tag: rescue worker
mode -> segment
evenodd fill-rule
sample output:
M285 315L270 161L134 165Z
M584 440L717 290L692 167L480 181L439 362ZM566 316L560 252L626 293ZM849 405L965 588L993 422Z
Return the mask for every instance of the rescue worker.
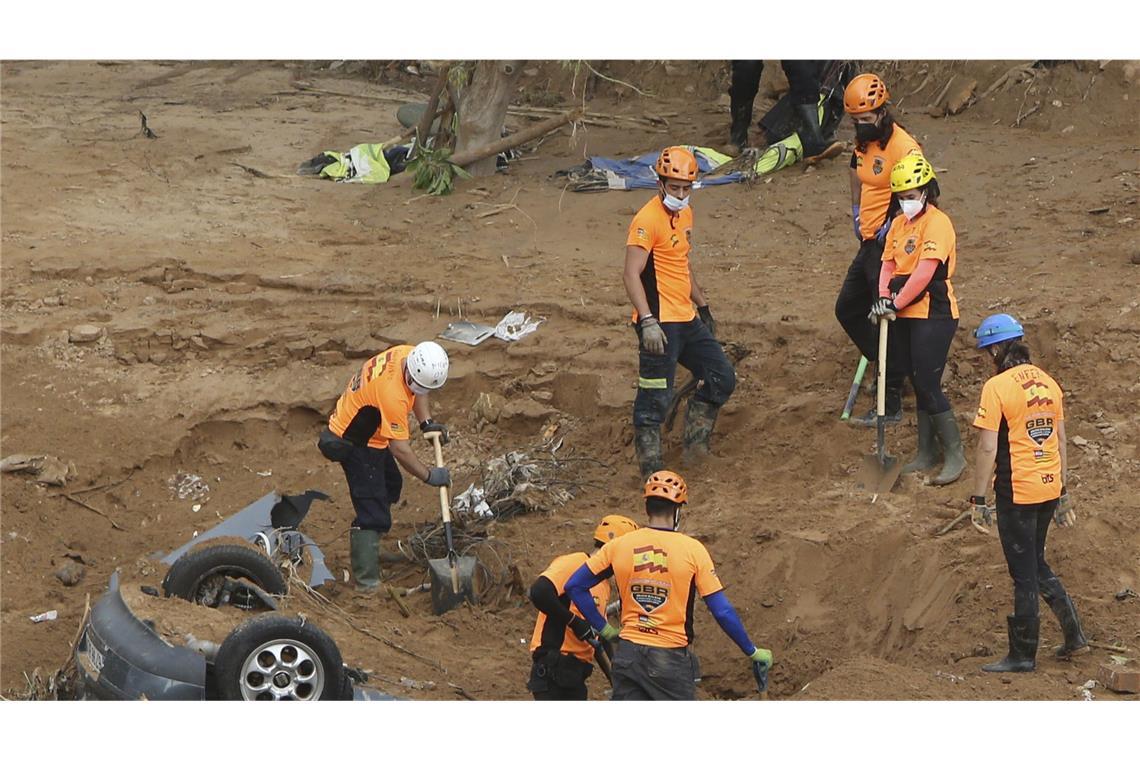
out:
M692 650L694 594L699 594L723 630L749 658L760 692L766 689L767 673L772 661L771 651L754 646L726 595L707 549L697 540L680 532L681 509L688 501L687 485L679 475L668 470L653 473L645 483L644 493L648 525L610 541L573 573L565 589L591 626L606 640L620 640L613 661L613 700L693 700L700 667ZM621 630L609 624L595 605L590 590L612 576L616 581L621 603Z
M855 125L855 148L851 158L850 175L854 229L859 248L847 272L835 305L836 318L863 355L871 362L877 361L878 348L877 331L865 318L876 299L883 248L897 206L891 202L890 174L893 166L905 155L921 152L919 145L894 119L888 107L888 90L878 75L863 73L851 80L844 92L844 106ZM885 407L886 423L896 423L901 420L901 385L888 383ZM852 424L874 427L876 423L875 405L864 415L851 417ZM903 375L894 374L899 383Z
M687 463L709 453L709 441L719 410L735 389L736 373L715 336L716 324L690 263L693 212L689 206L691 189L698 172L697 160L690 150L676 146L664 149L656 163L659 193L642 207L631 222L628 232L623 281L634 309L633 322L639 341L639 369L638 388L633 410L636 449L642 479L663 467L660 429L672 396L676 365L681 362L701 383L687 405L683 436L684 456Z
M977 348L990 354L997 373L985 382L974 425L980 432L976 457L971 519L979 530L988 533L995 509L987 505L986 494L993 475L998 533L1013 585L1014 614L1007 617L1008 653L1002 660L981 667L987 672L1026 672L1035 670L1040 625L1038 595L1043 597L1060 623L1065 642L1053 652L1059 659L1087 653L1089 648L1073 601L1044 557L1050 519L1065 528L1076 524L1076 510L1068 503L1066 438L1062 389L1045 371L1032 364L1021 324L1009 314L995 314L986 318L974 333Z
M788 97L796 120L796 131L803 147L804 157L809 163L839 155L844 149L842 143L824 137L820 124L819 109L822 75L829 61L815 60L782 60L781 65L789 83ZM731 122L729 143L725 147L725 152L733 156L739 156L749 145L748 134L753 112L753 108L764 66L764 61L733 60L731 64L730 105Z
M530 646L533 663L527 687L536 701L585 700L589 697L586 682L593 669L592 662L600 642L597 634L565 593L566 580L589 558L585 552L574 552L555 558L529 589L529 598L539 611ZM594 533L594 549L599 549L611 540L638 529L638 525L627 517L609 514L601 520ZM589 591L594 604L605 610L610 596L610 583L604 580Z
M381 536L389 531L392 523L391 508L400 498L403 480L399 467L430 486L450 485L450 475L447 467L433 467L422 463L409 444L408 414L414 414L422 433L439 432L443 443L447 440L447 427L431 419L427 394L442 387L448 377L449 361L445 350L435 342L427 341L415 345L398 345L372 357L350 379L318 441L318 448L328 460L340 463L345 475L355 515L350 532L350 560L357 590L370 594L379 588L379 545Z
M873 325L882 317L894 320L889 334L887 388L901 388L903 377L909 377L915 392L917 412L918 455L901 469L903 473L931 468L937 464L939 447L944 455L943 468L930 482L942 486L958 480L966 465L959 428L949 401L942 390L941 381L950 345L958 325L959 311L951 280L956 270L956 234L950 218L938 207L939 187L932 165L919 153L905 155L890 171L890 188L902 213L891 225L885 241L876 300L868 316Z

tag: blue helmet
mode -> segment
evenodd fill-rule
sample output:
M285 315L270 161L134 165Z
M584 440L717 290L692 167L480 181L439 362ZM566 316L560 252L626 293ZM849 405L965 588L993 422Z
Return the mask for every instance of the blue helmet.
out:
M1007 314L999 313L990 316L984 319L981 324L973 333L976 340L976 348L980 349L992 345L1024 336L1024 331L1021 324L1013 317Z

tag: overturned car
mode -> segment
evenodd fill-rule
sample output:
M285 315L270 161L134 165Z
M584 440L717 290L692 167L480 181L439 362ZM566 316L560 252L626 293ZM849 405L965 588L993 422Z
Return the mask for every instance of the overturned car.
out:
M162 559L169 567L160 590L149 587L125 588L117 571L111 577L108 590L96 601L79 637L74 652L81 698L121 700L362 700L391 699L387 695L362 685L364 674L346 666L334 639L306 616L279 613L277 604L288 592L287 574L308 575L304 582L313 588L332 578L318 547L298 529L313 500L328 497L317 491L292 496L270 493Z

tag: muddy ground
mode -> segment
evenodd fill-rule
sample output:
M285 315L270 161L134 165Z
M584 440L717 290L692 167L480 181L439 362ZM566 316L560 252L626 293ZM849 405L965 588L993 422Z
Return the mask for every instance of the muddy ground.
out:
M305 523L339 578L346 568L351 507L340 470L319 457L314 438L343 385L364 358L392 343L425 339L444 329L456 310L492 323L514 307L548 320L519 344L450 345L453 376L432 403L455 437L447 452L458 488L473 482L486 458L539 444L556 423L560 457L599 460L580 470L577 498L554 511L521 515L488 528L527 584L555 554L586 547L596 518L613 510L641 518L630 417L637 357L620 272L626 227L647 193L568 194L550 175L591 155L622 156L685 141L718 146L727 132L724 64L614 65L605 70L659 94L643 99L614 84L590 82L591 110L618 114L671 113L668 129L563 128L498 177L465 182L449 198L418 197L408 185L365 187L292 176L297 164L320 152L396 135L395 103L297 92L294 79L325 89L416 99L431 84L394 69L279 63L12 62L2 66L2 454L51 454L76 466L69 490L127 481L80 497L102 517L19 474L3 475L0 692L19 697L28 672L63 665L84 608L119 567L128 583L157 585L164 570L155 558L271 490L324 489L334 501L317 504ZM770 695L779 699L1078 699L1109 651L1061 664L1045 654L1061 636L1046 612L1038 673L1010 678L980 674L978 667L1003 649L1011 589L998 541L965 528L932 535L964 506L971 478L937 489L910 475L873 505L854 475L874 436L837 420L858 357L831 314L834 296L853 253L846 162L842 158L805 173L795 166L757 184L710 188L695 194L697 268L724 336L752 349L714 436L715 459L686 475L692 496L684 527L707 544L748 631L776 654ZM921 139L940 174L944 205L958 231L961 322L944 381L965 431L988 369L971 348L968 331L993 310L1011 311L1026 322L1035 358L1065 387L1077 529L1051 533L1050 559L1076 600L1091 639L1135 652L1140 644L1140 600L1116 593L1140 587L1140 268L1129 261L1139 248L1138 88L1120 63L1062 63L978 101L957 117L933 118L924 109L953 74L978 79L980 95L1011 62L883 64L906 126ZM432 616L426 595L411 596L409 620L387 599L359 600L342 584L326 591L342 612L322 618L351 664L372 672L374 684L402 697L524 699L533 609L515 590L490 605ZM700 604L696 627L704 699L756 699L747 663ZM583 80L549 63L524 75L520 100L551 106L581 96ZM439 514L435 491L409 482L385 550ZM905 455L914 450L913 398L906 398L907 420L889 432L889 447ZM407 587L425 579L415 564L388 562L385 579ZM180 500L170 484L180 474L198 475L210 491ZM482 420L471 411L481 392L500 396L497 422ZM69 559L86 570L79 584L65 587L54 574ZM103 329L95 343L70 343L69 330L88 323ZM668 438L667 463L679 467L679 429ZM51 608L59 619L34 625L28 617ZM140 110L159 139L140 136ZM401 644L422 660L385 645L376 636Z

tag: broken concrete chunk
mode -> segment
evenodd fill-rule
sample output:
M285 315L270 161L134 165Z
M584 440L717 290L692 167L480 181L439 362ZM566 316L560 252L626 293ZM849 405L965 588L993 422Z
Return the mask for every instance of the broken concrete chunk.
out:
M79 344L93 342L99 340L104 334L104 329L99 326L91 324L84 324L72 328L69 332L69 342Z
M65 586L69 587L74 586L81 582L85 575L85 568L80 564L68 558L55 572L55 577Z

